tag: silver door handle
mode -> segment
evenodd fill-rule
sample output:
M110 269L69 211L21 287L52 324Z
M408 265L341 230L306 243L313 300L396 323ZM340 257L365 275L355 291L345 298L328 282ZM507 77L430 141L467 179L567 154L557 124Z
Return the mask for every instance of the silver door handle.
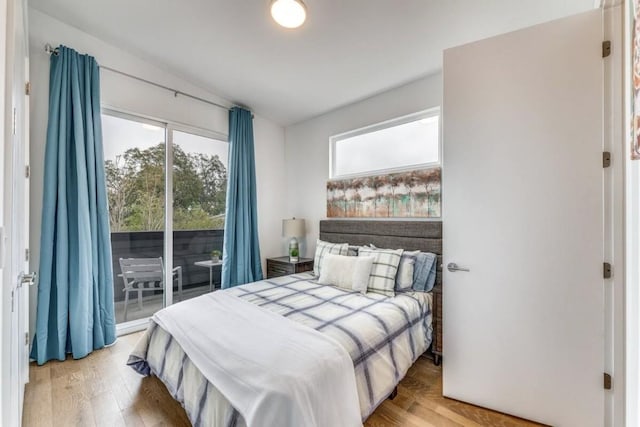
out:
M471 271L467 268L460 267L455 263L451 262L453 263L449 263L447 266L448 271L452 272L461 271L467 272Z
M33 272L25 274L23 273L20 274L18 282L18 287L25 285L31 286L35 284L36 276L37 278L37 273Z

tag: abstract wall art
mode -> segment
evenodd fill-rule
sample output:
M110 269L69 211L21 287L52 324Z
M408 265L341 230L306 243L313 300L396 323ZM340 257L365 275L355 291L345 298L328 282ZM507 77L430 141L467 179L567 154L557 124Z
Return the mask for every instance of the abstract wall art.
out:
M441 167L366 177L359 177L341 180L327 181L327 218L391 218L398 217L437 218L441 216Z

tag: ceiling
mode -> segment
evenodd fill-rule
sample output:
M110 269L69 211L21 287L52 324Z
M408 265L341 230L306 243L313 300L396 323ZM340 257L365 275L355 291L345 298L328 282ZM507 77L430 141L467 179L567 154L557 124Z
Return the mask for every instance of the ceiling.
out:
M248 106L257 113L282 125L293 124L438 71L441 67L442 49L588 10L594 8L594 0L307 0L308 21L298 30L286 30L273 22L268 15L269 0L30 0L30 6L164 68L193 83L233 102Z

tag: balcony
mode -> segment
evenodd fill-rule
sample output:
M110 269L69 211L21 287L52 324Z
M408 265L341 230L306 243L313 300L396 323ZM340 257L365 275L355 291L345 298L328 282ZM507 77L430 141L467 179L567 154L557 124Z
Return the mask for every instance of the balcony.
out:
M198 261L209 260L211 251L216 250L222 251L224 233L224 229L173 231L173 267L182 267L183 293L183 300L199 296L209 291L209 269L194 264ZM121 273L119 258L152 258L163 257L164 231L137 231L135 232L117 232L111 233L112 257L114 280L114 295L116 318L116 323L122 323L124 319L124 302L125 296L123 279L117 276ZM143 292L141 308L138 301L136 292L131 292L129 297L127 321L149 317L163 307L163 291ZM215 266L212 270L212 280L215 287L219 288L221 281L221 266ZM178 287L174 285L174 301L178 301Z

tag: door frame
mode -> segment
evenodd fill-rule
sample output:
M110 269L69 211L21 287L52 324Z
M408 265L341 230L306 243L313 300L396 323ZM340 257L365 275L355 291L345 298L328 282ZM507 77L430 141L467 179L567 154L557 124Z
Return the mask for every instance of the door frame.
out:
M621 149L623 175L622 180L622 222L623 234L620 241L623 246L623 255L626 262L619 270L621 278L619 284L621 304L615 306L615 317L620 318L619 325L615 330L615 335L618 340L615 351L620 354L615 366L620 375L618 390L614 387L614 402L615 413L621 412L625 422L615 424L632 427L640 425L640 409L637 404L640 397L640 331L640 266L637 261L640 257L640 161L634 161L629 154L633 143L630 130L633 103L632 90L632 73L633 65L631 48L632 44L633 20L630 0L598 0L604 3L602 8L614 7L616 3L621 10L619 15L610 25L620 41L621 51L620 58L614 63L623 68L612 71L614 81L611 97L617 104L619 113L612 126L618 130L616 143Z
M624 181L625 167L624 158L628 157L624 139L623 68L625 46L622 30L624 15L622 5L615 5L609 1L604 1L601 6L603 13L603 40L610 40L614 47L610 56L604 59L604 82L603 140L604 150L611 152L612 158L611 167L604 169L604 223L605 261L612 265L613 277L605 282L604 293L604 323L605 329L604 344L604 372L612 376L613 385L611 390L605 390L605 426L625 426L625 344L624 329L625 315L624 311L625 285L625 214L625 185Z
M11 121L5 88L8 84L10 79L7 72L9 68L9 53L6 47L11 30L8 25L9 17L8 8L10 0L0 0L0 28L6 29L0 32L0 72L0 133L2 149L0 153L0 284L0 340L0 377L9 378L10 373L8 369L10 341L10 313L11 307L10 303L11 289L7 284L5 271L6 257L4 229L5 229L4 218L5 197L4 178L4 160L5 145L10 134ZM11 390L4 380L0 385L0 419L6 419L10 413L10 408L7 397Z

